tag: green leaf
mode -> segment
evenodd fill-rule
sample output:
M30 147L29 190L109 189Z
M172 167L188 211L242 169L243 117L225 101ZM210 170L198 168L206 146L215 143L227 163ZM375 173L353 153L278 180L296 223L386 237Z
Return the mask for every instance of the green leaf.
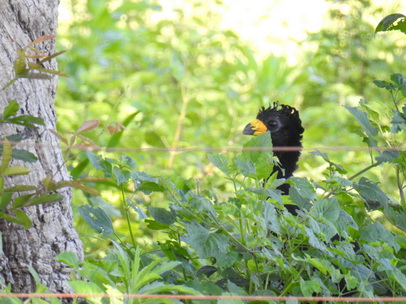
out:
M394 270L393 268L392 274L396 281L402 286L403 290L406 290L406 276L400 269L396 268Z
M380 155L379 156L375 158L377 162L382 162L380 163L389 162L394 163L394 159L398 158L400 154L399 151L394 151L396 150L390 151L392 150L386 150L388 151L379 152Z
M78 269L80 263L79 259L75 253L68 251L66 251L59 254L55 257L55 259L73 268Z
M367 114L359 109L355 107L345 106L346 109L351 113L361 126L366 134L369 140L370 145L375 146L376 146L376 140L372 137L377 136L378 132L377 128L373 127L371 123L368 118Z
M86 155L91 163L95 169L103 171L106 177L111 177L112 175L112 167L111 163L101 157L101 156L91 152L87 151L86 150Z
M239 155L233 159L233 163L236 169L242 174L247 177L255 178L256 176L256 167L254 163L250 160L245 158L241 155Z
M5 119L11 116L12 116L16 115L18 110L19 110L19 105L16 100L11 100L4 110L3 113L3 118Z
M384 88L389 91L391 92L396 90L395 86L393 84L383 80L373 80L373 82L376 86L380 88Z
M380 244L381 242L385 242L389 245L392 246L397 252L400 248L401 247L397 243L393 234L385 228L382 224L378 222L373 222L375 223L371 224L365 226L360 229L360 235L365 241L373 243L377 243Z
M33 198L29 200L28 205L33 206L31 205L36 205L46 203L55 202L60 201L64 199L64 196L58 193L53 193L51 194L44 194L38 197Z
M12 192L3 192L1 196L0 197L0 211L1 211L5 210L10 202L11 202L12 198Z
M296 203L299 207L306 209L310 209L311 206L310 201L316 198L316 194L315 190L313 186L306 178L293 177L289 180L293 180L294 186L290 188L289 193L290 198L291 197L292 201Z
M402 14L396 13L395 14L391 14L382 19L378 25L375 30L375 33L382 31L400 30L401 31L406 34L406 25L405 20L406 22L406 16Z
M328 220L333 222L337 221L338 218L340 213L340 207L336 197L332 197L327 199L323 199L316 201L310 211L310 215L311 215L317 219L318 218L324 218Z
M38 160L37 156L30 152L25 150L17 149L12 149L13 159L16 159L31 163L35 162Z
M16 219L17 219L19 224L21 225L26 229L30 228L32 224L31 220L30 220L26 214L26 213L21 210L17 209L18 210L15 210Z
M162 224L169 225L175 223L176 219L174 212L171 212L163 208L159 208L150 206L148 209L152 217L158 222Z
M128 170L117 167L113 167L113 174L115 178L117 185L120 185L129 181L131 177L131 173Z
M389 198L386 193L381 190L378 186L378 183L373 183L365 177L361 177L358 183L354 183L354 187L357 191L366 201L368 205L366 206L370 209L382 208L386 206L389 202Z
M300 287L303 294L305 296L309 297L313 295L313 293L318 293L321 291L321 287L319 283L313 280L308 280L306 281L302 279L304 278L300 278Z
M281 233L281 225L275 208L272 204L268 202L264 202L262 209L262 216L263 216L260 220L261 225L265 231L270 228L273 232L277 233Z
M237 157L237 167L246 168L244 175L248 177L260 179L264 179L269 177L273 170L273 160L272 158L273 154L270 150L272 147L272 142L271 137L269 132L267 132L258 136L254 136L243 146L245 150L242 153L240 157ZM262 148L265 150L253 151L249 151L249 149L254 149L257 148Z
M188 204L192 209L202 213L208 213L213 216L216 216L216 212L211 201L206 198L200 197L192 197L188 202Z
M384 213L393 225L394 225L403 231L406 232L406 213L401 210L397 210L393 207L388 206L384 209Z
M34 125L45 125L45 124L42 118L36 117L29 115L22 115L12 118L8 118L7 121L8 123L12 123L29 127L33 128L37 128L38 127Z
M190 244L194 248L201 258L214 257L217 259L217 263L221 266L229 262L228 258L232 258L229 256L227 256L227 251L229 244L226 238L221 234L215 232L211 232L199 224L193 223L186 224L186 229L188 233L188 237L186 238L186 242Z
M4 171L9 167L12 157L12 149L11 145L7 139L5 139L2 148L2 161L0 169L1 174L4 174Z
M228 162L226 158L223 154L208 154L208 157L211 162L219 169L225 174L228 175L233 172L232 171L229 166Z
M317 156L321 156L325 161L329 163L331 167L335 168L337 172L338 172L341 174L345 174L348 172L342 166L338 164L331 161L330 160L327 154L323 152L319 151L314 151L309 153Z
M160 223L160 222L154 220L146 219L145 222L148 228L152 230L161 230L168 229L169 227L169 225Z
M85 294L96 295L104 294L104 291L96 284L92 282L82 281L77 280L79 281L69 281L69 284L75 293L81 294ZM86 300L87 301L93 304L101 304L102 302L102 298L98 297L90 298L92 297L87 297Z
M107 236L114 232L114 228L113 228L111 220L105 212L100 208L95 208L89 205L78 206L78 209L83 218L86 222L95 232L103 234L105 236Z
M125 167L129 169L134 170L137 166L136 162L135 161L132 157L125 155L124 155L120 157L120 163Z
M35 193L31 193L33 194L22 195L14 199L13 206L13 208L18 208L22 207L28 203L31 198Z
M8 188L6 188L3 190L12 192L29 191L33 191L37 189L37 187L36 186L28 185L19 185Z
M331 256L332 255L331 253L324 244L320 241L319 240L314 233L313 230L307 227L304 227L307 237L308 235L310 245L314 246L313 247L317 248Z
M405 104L402 109L403 112L393 110L394 114L392 121L391 120L392 125L390 131L390 132L394 133L398 133L402 131L406 131L406 104Z
M24 175L30 173L30 171L28 168L21 166L13 166L5 168L3 172L2 171L2 175L6 176L15 175Z

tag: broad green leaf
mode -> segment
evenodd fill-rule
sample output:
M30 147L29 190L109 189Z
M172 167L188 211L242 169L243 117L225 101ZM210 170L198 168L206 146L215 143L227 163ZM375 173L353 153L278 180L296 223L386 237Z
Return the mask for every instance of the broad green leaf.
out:
M91 163L95 169L100 170L101 170L104 172L105 176L110 177L112 176L112 167L111 163L106 160L99 155L96 154L89 151L85 151L86 155Z
M386 208L385 206L384 212L385 216L389 219L391 223L403 231L406 232L406 213L401 210L396 210L394 207L388 206Z
M229 245L227 239L221 234L215 232L211 232L199 224L193 223L186 224L188 236L185 241L190 244L197 252L201 258L214 257L218 260L218 264L221 265L223 261L224 263L228 262L226 258L227 250Z
M72 288L74 292L80 294L84 294L97 295L104 294L104 292L99 286L92 282L82 281L70 281L69 284ZM89 297L85 300L93 304L102 304L102 298L100 297Z
M317 219L318 218L324 218L328 220L329 221L335 222L338 218L340 213L340 207L338 202L336 198L334 197L330 197L332 198L318 200L316 201L310 211L310 214Z
M377 87L387 89L385 90L391 91L395 91L395 86L393 84L383 80L373 80L373 82Z
M131 175L130 171L127 170L122 168L116 167L114 165L113 170L113 172L117 185L120 185L129 181L131 177Z
M373 138L377 135L378 131L377 128L374 127L369 120L367 114L359 109L355 107L345 106L345 107L354 117L362 127L370 142L372 146L376 146L376 140Z
M321 287L319 283L313 280L303 280L303 278L300 278L300 287L302 292L304 296L308 296L309 297L313 295L313 293L318 293L321 291Z
M68 251L66 251L59 254L55 257L55 259L73 268L78 269L80 261L79 260L79 259L75 253Z
M223 154L208 154L208 157L211 162L219 169L224 173L224 174L229 175L232 171L229 166L228 162L226 158Z
M245 176L260 179L264 179L269 177L273 170L273 161L272 157L273 153L269 150L272 148L272 141L269 132L267 132L258 136L253 136L250 141L244 144L244 149L247 149L242 152L241 156L236 158L234 162L238 168L245 168L243 173ZM251 151L248 149L258 149L263 149L263 150L255 151Z
M12 116L16 115L18 110L19 110L19 105L16 100L11 100L4 110L3 113L3 118L5 119L11 116Z
M137 166L137 165L135 161L132 157L125 155L124 155L120 157L120 161L122 165L129 169L134 170Z
M188 205L194 210L204 213L208 213L213 216L216 216L216 212L211 201L206 198L202 197L193 197L188 201Z
M260 222L262 226L265 231L269 229L269 228L276 233L280 233L281 231L281 225L279 219L277 215L277 212L275 208L272 204L268 202L264 202L263 204L262 211L262 217L260 220Z
M378 153L380 154L377 158L376 156L376 161L381 162L389 162L394 163L394 159L398 158L400 154L399 151L395 151L387 150L389 151L385 151Z
M152 230L159 230L168 229L170 226L166 224L163 224L157 221L148 219L145 219L145 222L148 228Z
M332 254L320 240L319 242L319 240L311 229L307 227L304 227L307 237L308 235L310 245L314 246L313 247L317 248L331 256Z
M375 33L383 31L399 30L404 33L406 34L406 16L402 14L396 13L395 14L391 14L382 19L378 25L375 30Z
M393 112L394 114L393 118L391 122L392 125L390 131L393 133L398 133L402 131L406 131L406 105L404 105L402 109L402 112L398 111L400 112L394 110ZM405 95L406 97L406 92Z
M106 236L107 236L114 232L114 228L113 228L111 220L105 212L100 208L95 208L89 205L78 206L78 209L83 218L86 222L93 230Z
M395 279L402 287L405 292L406 288L406 276L400 269L396 268L394 270L393 268L392 274Z
M148 195L149 194L152 192L161 192L165 191L165 188L159 184L154 182L145 181L141 183L141 185L137 189Z
M159 208L150 206L148 209L152 217L158 222L162 224L169 225L175 223L176 219L175 215L174 213L163 208Z
M234 167L242 174L247 177L255 178L256 176L256 167L254 163L249 159L245 158L241 155L238 156L233 159L233 161Z
M361 177L358 183L354 183L354 187L362 197L366 200L368 209L374 208L372 209L382 208L386 206L389 202L389 198L386 193L379 188L377 183L373 183L365 177Z
M382 243L380 242L385 242L389 245L393 247L396 251L400 249L400 245L396 243L394 235L384 227L381 223L377 222L372 223L374 224L370 224L365 226L360 229L360 235L365 241L373 243L375 242Z

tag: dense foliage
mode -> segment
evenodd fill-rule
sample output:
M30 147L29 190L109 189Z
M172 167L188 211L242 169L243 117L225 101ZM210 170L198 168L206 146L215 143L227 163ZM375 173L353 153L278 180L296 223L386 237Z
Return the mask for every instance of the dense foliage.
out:
M405 36L373 36L374 28L387 13L384 8L374 7L370 1L347 1L334 5L330 11L330 24L304 41L303 62L293 68L284 57L256 58L255 51L232 32L219 30L217 24L219 16L201 1L190 1L191 14L179 9L172 20L159 15L160 7L155 1L109 2L71 0L72 21L61 25L59 42L62 49L70 49L60 64L60 70L71 76L61 82L57 98L59 118L59 135L66 148L66 160L74 181L68 184L77 188L74 198L77 226L86 247L86 260L80 261L68 251L57 258L76 270L71 283L73 289L80 293L137 294L276 295L307 296L318 295L397 296L406 295L406 213L405 188L406 154L404 150L406 123L406 80L404 76ZM257 108L276 99L299 108L305 126L304 147L343 146L363 146L369 150L335 152L312 149L303 153L300 171L288 182L292 184L289 196L282 195L277 188L283 181L271 177L264 186L263 181L273 170L270 135L266 134L251 139L240 137L243 125L254 118ZM270 149L263 151L217 152L194 151L185 153L161 152L162 148L191 148L257 147ZM378 30L402 29L405 17L399 14L378 25ZM285 203L294 203L301 207L300 215L294 216L285 210ZM89 303L108 303L106 299L88 298ZM85 148L98 149L107 148L101 152L81 152ZM133 148L123 153L113 148ZM131 304L148 300L128 300ZM45 290L38 281L38 291ZM167 299L158 302L179 302ZM376 24L367 21L372 17Z

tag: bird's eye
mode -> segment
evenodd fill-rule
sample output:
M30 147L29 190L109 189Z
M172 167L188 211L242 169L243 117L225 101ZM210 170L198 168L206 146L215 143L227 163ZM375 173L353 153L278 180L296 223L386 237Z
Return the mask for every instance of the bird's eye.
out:
M278 126L278 125L277 121L272 120L271 122L270 120L268 124L270 128L274 128Z

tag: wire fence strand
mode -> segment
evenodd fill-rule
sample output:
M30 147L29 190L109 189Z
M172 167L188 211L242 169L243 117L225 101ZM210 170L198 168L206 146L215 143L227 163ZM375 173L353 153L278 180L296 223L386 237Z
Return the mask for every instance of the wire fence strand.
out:
M58 293L60 294L44 293L15 293L13 294L0 294L0 298L110 298L108 299L114 298L121 299L119 298L132 299L166 299L189 300L230 300L271 301L282 301L295 300L300 302L315 301L345 302L349 303L360 302L383 302L388 303L401 302L406 303L406 297L399 297L395 298L391 297L308 297L302 296L298 297L290 296L245 296L223 295L219 296L209 295L184 295L162 294L153 294L149 295L145 294L92 294L84 293L66 294Z
M112 152L155 152L178 153L205 152L207 153L212 152L233 152L256 151L272 151L276 152L283 151L346 151L344 152L353 151L377 151L381 152L386 151L394 151L401 152L406 151L406 147L376 147L354 146L323 146L301 147L286 146L280 147L188 147L184 148L180 147L107 147L101 147L96 145L80 144L76 144L68 148L73 150L97 152L97 151ZM0 145L7 143L20 148L40 147L45 148L59 148L60 146L47 143L14 142L10 142L0 141Z

